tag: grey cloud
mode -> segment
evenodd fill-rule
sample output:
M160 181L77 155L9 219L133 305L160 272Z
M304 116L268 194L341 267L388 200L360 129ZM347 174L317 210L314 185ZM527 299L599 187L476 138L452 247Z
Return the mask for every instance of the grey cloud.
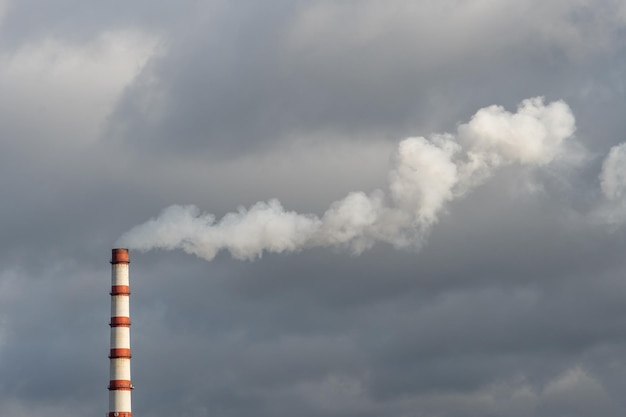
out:
M510 106L529 94L572 100L576 104L580 94L596 94L594 84L607 82L603 76L588 78L592 71L603 71L597 64L597 50L585 45L583 39L606 38L607 45L620 44L615 38L620 19L610 19L603 10L584 8L565 3L538 6L534 1L521 5L521 16L499 5L494 11L469 4L445 12L434 6L416 7L398 1L394 10L370 0L357 9L350 1L339 5L321 2L312 5L272 3L250 9L231 6L215 10L207 19L211 24L197 18L185 36L171 38L166 55L149 66L122 100L113 119L112 135L145 152L159 150L174 154L196 152L236 154L249 152L272 143L280 143L310 131L333 132L352 136L398 138L415 134L416 128L426 132L450 130L450 120L441 119L440 114L453 115L455 121L468 116L477 108L494 102L499 97L515 97L514 101L501 103ZM443 30L436 20L450 19L452 26ZM599 20L605 24L604 30L591 23ZM492 84L490 89L473 88L486 83ZM613 2L606 2L607 9L620 7ZM385 27L385 19L399 23ZM542 24L553 19L558 21L557 25ZM154 112L161 112L161 117L153 120ZM586 67L590 70L584 74L578 71ZM544 36L545 43L535 40Z
M189 1L178 2L173 4L143 1L128 3L117 1L110 2L105 5L94 2L87 3L73 0L54 0L43 3L35 0L16 1L6 0L5 19L0 24L0 30L3 35L0 42L6 50L11 51L23 44L33 43L42 38L55 37L80 41L108 31L130 27L168 33L168 28L176 27L181 20L196 10L197 5Z

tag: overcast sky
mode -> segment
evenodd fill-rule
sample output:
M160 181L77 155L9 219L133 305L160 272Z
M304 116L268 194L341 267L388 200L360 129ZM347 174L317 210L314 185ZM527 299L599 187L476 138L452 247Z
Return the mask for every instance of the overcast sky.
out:
M276 0L144 1L0 0L0 415L6 417L102 416L108 411L110 250L127 232L166 211L187 214L185 228L173 224L166 237L156 232L133 246L161 250L131 250L133 411L137 416L226 417L528 417L624 416L626 407L626 144L626 43L626 4L621 0ZM287 216L294 230L246 228L255 210ZM371 209L364 218L354 207Z

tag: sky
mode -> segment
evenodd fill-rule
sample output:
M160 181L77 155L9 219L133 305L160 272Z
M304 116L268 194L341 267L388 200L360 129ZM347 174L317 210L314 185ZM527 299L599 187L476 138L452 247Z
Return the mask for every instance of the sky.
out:
M328 0L144 1L0 0L0 416L32 417L105 414L108 410L110 257L112 247L130 246L133 413L143 416L222 417L530 417L623 416L626 411L626 133L626 4L619 0Z

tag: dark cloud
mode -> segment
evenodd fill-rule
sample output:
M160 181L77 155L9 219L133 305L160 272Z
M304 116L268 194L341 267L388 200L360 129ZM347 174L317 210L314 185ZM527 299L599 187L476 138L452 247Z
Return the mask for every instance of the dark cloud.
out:
M607 68L599 61L618 57L602 55L581 38L601 39L612 44L616 24L601 12L564 6L530 8L531 1L522 7L521 18L497 5L492 9L467 6L442 10L429 4L419 8L403 3L393 13L376 1L359 6L347 2L337 6L330 3L273 2L252 6L231 5L213 9L205 19L193 18L183 35L171 37L166 44L167 53L148 66L122 100L114 115L111 134L144 152L231 154L254 152L260 147L310 134L325 135L331 132L346 136L396 138L450 128L455 121L469 117L476 108L496 103L512 106L525 97L539 95L566 99L574 106L590 100L589 94L605 103L613 83L620 81L606 74ZM548 29L550 18L563 28ZM607 25L604 32L594 25L599 20ZM504 22L511 22L513 30L503 31ZM614 73L620 64L613 62L609 70ZM463 18L464 9L471 14Z

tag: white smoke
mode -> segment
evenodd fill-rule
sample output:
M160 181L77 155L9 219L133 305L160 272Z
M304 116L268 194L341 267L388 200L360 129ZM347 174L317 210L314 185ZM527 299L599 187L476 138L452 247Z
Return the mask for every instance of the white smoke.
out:
M256 203L248 209L240 208L217 221L212 214L201 212L197 207L176 205L166 208L159 216L133 228L119 239L118 246L145 251L152 249L181 249L210 261L221 250L228 250L236 259L254 259L266 252L292 252L315 246L346 247L357 255L378 242L385 242L399 248L410 247L419 248L449 202L463 195L487 179L498 167L515 163L534 166L546 165L560 155L562 142L572 135L575 129L575 120L567 104L561 100L545 105L542 97L524 100L514 114L499 106L489 106L478 111L468 123L459 126L456 135L436 135L430 139L419 137L407 138L399 143L389 177L389 191L353 192L333 203L321 217L285 210L277 199Z

